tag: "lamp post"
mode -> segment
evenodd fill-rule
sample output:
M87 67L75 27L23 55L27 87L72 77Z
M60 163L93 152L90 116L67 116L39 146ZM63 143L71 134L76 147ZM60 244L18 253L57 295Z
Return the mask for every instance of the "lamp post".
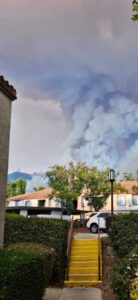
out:
M84 212L85 202L85 198L83 194L81 197L81 207L83 208L83 212L81 212L81 226L84 225Z
M112 223L113 221L113 209L114 211L113 204L113 185L115 178L115 171L112 169L110 169L109 174L109 180L111 184L111 213Z

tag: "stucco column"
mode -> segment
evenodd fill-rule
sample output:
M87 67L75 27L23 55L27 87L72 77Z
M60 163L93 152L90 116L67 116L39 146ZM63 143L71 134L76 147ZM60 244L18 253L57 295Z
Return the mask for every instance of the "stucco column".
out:
M6 197L7 177L8 167L9 147L10 128L11 116L11 109L12 101L16 99L16 91L13 86L9 85L8 81L4 80L4 76L0 76L0 248L2 248L3 247L4 231L5 208L6 204Z

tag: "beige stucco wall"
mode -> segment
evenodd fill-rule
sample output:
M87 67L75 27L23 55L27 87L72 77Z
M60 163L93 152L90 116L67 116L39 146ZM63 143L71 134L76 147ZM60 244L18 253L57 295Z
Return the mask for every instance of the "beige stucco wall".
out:
M9 138L10 130L11 110L11 100L0 91L0 215L0 247L2 246L3 240L3 232L4 222L3 222L5 210L6 191L7 181L8 164L9 148Z
M130 204L132 200L132 194L114 194L113 200L114 206L114 210L117 211L129 211L138 210L138 205L130 205ZM106 201L106 203L105 205L101 210L111 211L111 196L109 196ZM125 197L125 205L118 205L117 201L118 197L122 197L121 196ZM83 210L81 197L79 197L78 200L77 205L77 209L82 210ZM92 211L92 207L88 206L87 201L84 200L84 210L87 210Z
M79 196L81 197L78 197L77 205L77 209L80 210L84 211L82 210L84 209L85 210L91 211L93 209L88 205L88 201L87 200L83 200L84 206L84 207L83 209L82 203L82 197L84 195Z
M130 206L130 203L132 199L132 194L121 194L117 195L115 194L113 198L114 210L118 211L133 210L138 210L138 206ZM104 210L110 211L111 209L111 196L109 196L106 202L106 204L103 209ZM119 196L120 197L121 196L125 197L125 205L120 206L120 205L117 204L117 200Z

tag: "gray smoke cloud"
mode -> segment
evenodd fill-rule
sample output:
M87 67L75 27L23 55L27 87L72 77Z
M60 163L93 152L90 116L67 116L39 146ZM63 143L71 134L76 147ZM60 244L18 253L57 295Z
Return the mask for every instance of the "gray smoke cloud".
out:
M103 167L109 165L122 170L135 170L138 162L137 152L138 126L137 114L138 108L138 72L137 68L138 62L138 24L131 21L131 1L121 0L109 0L105 1L89 0L41 0L0 0L0 66L1 72L18 90L18 104L13 104L10 152L10 169L14 170L18 168L30 172L44 170L53 164L66 162L70 159L85 161L89 164Z
M138 145L137 141L138 137L138 103L134 99L122 94L115 90L114 86L106 75L106 80L99 75L99 88L97 88L98 84L92 88L90 86L80 104L75 105L74 112L72 116L72 129L65 143L65 148L66 148L64 156L65 161L72 158L76 161L83 161L90 165L97 165L103 168L108 166L113 167L122 171L131 170L133 173L136 169L138 161L138 153L137 149Z
M32 175L32 179L31 180L27 180L27 184L26 191L28 192L33 191L34 188L37 188L42 187L47 188L48 186L48 182L46 178L45 179L45 174L43 173L36 173Z

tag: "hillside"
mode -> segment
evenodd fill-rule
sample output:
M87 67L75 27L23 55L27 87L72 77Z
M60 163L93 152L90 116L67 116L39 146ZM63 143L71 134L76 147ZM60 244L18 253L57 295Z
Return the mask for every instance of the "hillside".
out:
M14 172L8 175L8 181L14 181L18 179L19 178L23 179L23 180L27 181L32 179L32 175L30 175L30 174L17 171L15 172Z

